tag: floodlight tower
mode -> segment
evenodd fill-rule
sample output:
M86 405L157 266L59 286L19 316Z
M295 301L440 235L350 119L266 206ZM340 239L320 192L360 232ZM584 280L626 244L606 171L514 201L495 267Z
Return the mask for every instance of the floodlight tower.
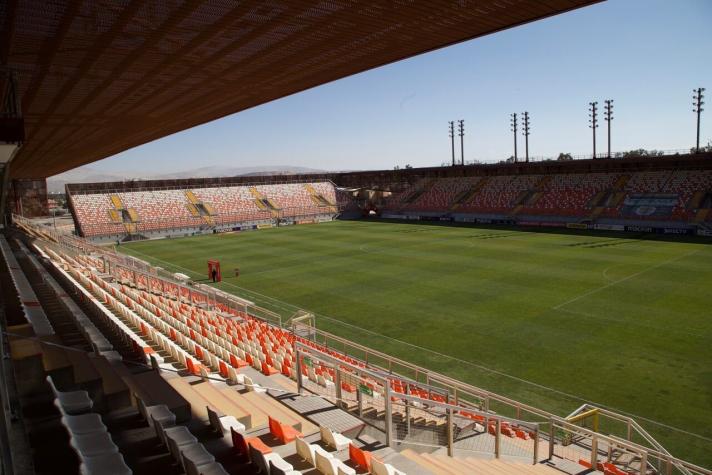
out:
M528 163L529 161L529 155L528 138L530 134L530 124L529 115L527 111L523 112L523 128L522 133L525 138L525 162Z
M465 165L464 158L464 120L460 119L462 120L458 120L458 124L459 134L461 146L461 165Z
M514 113L510 115L511 119L510 120L511 131L513 132L514 142L514 159L515 163L518 161L517 156L517 115L518 114Z
M700 87L693 91L693 110L697 115L697 123L696 146L696 152L699 153L700 149L700 129L701 113L704 109L702 108L705 88Z
M596 101L589 103L589 126L592 130L593 142L593 158L596 159L596 128L598 128L598 123L597 114L598 110Z
M455 162L454 141L454 123L453 121L449 121L449 136L451 140L452 165L453 166L455 166Z
M605 100L605 109L604 116L607 123L607 137L608 147L607 158L611 159L611 122L613 119L613 100Z

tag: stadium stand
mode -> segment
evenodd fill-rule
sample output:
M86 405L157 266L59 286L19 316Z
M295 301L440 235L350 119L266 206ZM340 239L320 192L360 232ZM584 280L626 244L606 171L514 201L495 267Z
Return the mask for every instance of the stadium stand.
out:
M41 314L9 327L12 361L23 368L18 384L26 404L43 396L54 412L58 430L65 435L58 438L29 419L31 440L40 439L34 463L47 465L42 450L49 450L70 467L70 472L121 474L179 470L189 474L234 473L331 473L335 474L536 473L574 472L563 466L551 467L540 462L548 457L550 440L532 424L491 413L463 400L451 399L450 391L405 377L299 335L295 327L289 329L264 321L242 308L209 301L206 295L170 280L147 267L135 268L118 255L90 245L68 236L56 241L32 240L26 234L17 234L8 241L1 240L4 262L0 274L7 280L13 273L16 290L30 300L29 287L35 294ZM496 457L509 454L520 461L489 461L476 455L494 447ZM411 439L415 445L406 444L395 451L393 442L384 444L382 428L385 421L387 437ZM569 449L574 466L591 454L585 448ZM630 457L626 466L611 464L610 458L599 461L630 473ZM449 443L462 453L453 457L442 452ZM548 423L567 424L564 420L552 419ZM147 443L156 448L146 454ZM612 439L619 447L626 442ZM36 230L31 235L46 235Z
M571 173L503 175L424 179L385 201L381 210L387 215L400 214L404 215L421 213L444 216L474 216L507 218L511 222L531 222L554 220L564 224L568 220L622 224L655 221L664 224L705 225L710 219L712 187L712 170L679 170L671 169L625 173L612 172L602 173Z
M87 237L110 236L114 238L132 234L143 234L182 229L199 229L269 222L275 219L308 220L323 217L331 218L338 213L335 186L329 182L317 182L248 186L222 186L206 188L164 189L78 194L68 193L70 204L80 235Z

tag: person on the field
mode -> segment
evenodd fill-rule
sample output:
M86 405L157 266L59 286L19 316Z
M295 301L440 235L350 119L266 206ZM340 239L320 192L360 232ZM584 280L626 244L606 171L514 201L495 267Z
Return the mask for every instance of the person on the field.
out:
M214 267L212 270L212 280L214 284L217 280L217 271Z

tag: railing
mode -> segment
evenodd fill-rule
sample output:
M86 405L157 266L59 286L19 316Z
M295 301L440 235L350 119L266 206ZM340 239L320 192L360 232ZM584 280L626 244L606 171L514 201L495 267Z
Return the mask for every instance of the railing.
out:
M208 216L197 216L144 220L140 216L138 221L117 223L109 221L107 214L107 220L96 225L82 224L82 229L88 238L97 238L115 236L125 236L130 234L149 235L153 233L169 233L177 234L194 232L198 230L206 231L214 229L227 230L234 227L257 226L265 225L272 226L290 225L296 223L311 222L333 216L339 212L339 205L321 206L314 205L307 207L297 207L258 211L234 213L218 213ZM94 230L99 225L109 230L98 232ZM212 225L205 221L206 217L212 219ZM132 230L128 232L126 225L130 226Z
M364 368L296 341L298 387L307 389L348 408L355 404L358 417L385 432L390 444L418 444L410 432L410 415L419 411L436 421L429 437L433 446L447 446L449 454L488 451L489 446L479 442L488 434L495 438L492 452L497 456L524 457L539 460L540 444L548 444L549 457L587 463L594 467L599 463L613 463L642 474L657 473L669 475L712 475L711 471L671 456L631 418L593 406L584 409L596 409L604 416L626 425L628 433L624 438L599 432L575 425L560 417L540 409L465 383L316 328L313 319L291 321L294 334L309 334L313 343L363 362ZM207 303L226 303L274 326L281 327L281 321L271 321L263 315L276 315L249 302L223 293L209 294L159 274L157 270L149 266L150 271L138 268L147 264L130 258L121 263L121 256L80 239L61 236L59 242L53 244L74 255L92 250L105 259L105 272L113 274L112 267L125 267L146 278L151 291L151 278L164 280L172 285L185 287L189 293L200 293ZM301 367L305 356L332 369L336 379L333 385L323 385L302 377ZM445 403L405 393L391 393L390 380L427 389L430 395L445 395ZM531 442L519 443L516 437L501 438L504 423L528 432ZM631 441L631 430L640 435L655 448L644 447ZM359 388L369 387L370 391L343 392L341 381ZM484 418L481 428L469 422L463 412Z
M72 195L95 194L124 193L147 191L188 190L192 190L204 188L238 187L246 187L291 184L308 184L328 182L333 184L332 180L324 179L313 180L307 179L292 179L286 178L282 180L268 181L256 181L253 179L249 181L239 181L245 177L215 177L202 179L197 178L183 179L178 179L174 181L186 180L186 183L167 184L162 186L154 184L158 182L170 181L172 180L157 180L143 179L127 180L123 182L109 182L108 185L121 185L116 187L100 188L98 186L102 183L82 184L66 184ZM223 181L206 181L201 184L200 180L225 180ZM318 177L322 173L315 173ZM97 186L96 188L90 188L90 186ZM82 187L88 187L83 190ZM144 184L147 186L139 186Z
M417 386L402 378L397 379L398 384L403 384L403 391L396 392L391 387L393 376L372 368L356 365L320 350L296 341L295 346L297 382L300 391L306 390L330 400L374 428L384 433L386 445L403 447L416 446L427 447L431 449L446 448L449 454L471 455L475 453L522 458L536 464L539 460L540 433L539 424L501 416L450 401L438 401L431 398L424 398L409 392ZM519 430L523 436L513 438L503 435L508 430ZM420 391L428 390L430 394L437 394L439 388L417 385ZM330 371L334 376L332 381L321 376L324 370Z
M607 152L598 152L595 156L592 154L563 154L563 158L560 156L529 156L529 163L535 162L584 160L599 159L622 159L627 158L656 157L695 154L694 146L690 148L682 149L644 150L645 149L611 152L610 158ZM518 156L516 162L513 161L513 157L509 157L501 159L473 160L465 160L465 165L483 165L509 163L525 163L525 156ZM450 167L452 164L443 162L442 167Z
M671 456L671 455L631 442L615 436L606 435L570 423L560 417L552 417L550 428L550 458L559 458L583 464L587 464L593 468L606 468L603 464L609 463L628 473L646 475L652 473L657 473L667 475L711 475L712 471Z

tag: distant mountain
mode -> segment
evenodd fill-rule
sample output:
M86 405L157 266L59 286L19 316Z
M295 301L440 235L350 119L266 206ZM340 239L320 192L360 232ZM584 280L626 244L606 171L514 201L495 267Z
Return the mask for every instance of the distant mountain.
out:
M148 174L148 175L131 171L107 173L88 166L83 166L46 179L49 193L63 192L66 183L87 183L135 180L139 179L145 180L224 177L237 176L261 176L277 174L291 175L289 174L320 173L326 172L324 170L292 166L262 166L244 167L212 166L202 167L184 171L168 173Z

